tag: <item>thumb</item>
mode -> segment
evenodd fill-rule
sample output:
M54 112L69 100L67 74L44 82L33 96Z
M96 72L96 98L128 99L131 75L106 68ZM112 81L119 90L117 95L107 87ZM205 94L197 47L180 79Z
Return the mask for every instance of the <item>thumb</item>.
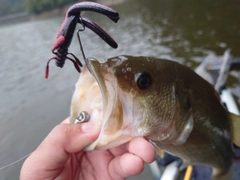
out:
M41 150L43 147L52 151L57 148L59 152L59 148L67 152L65 153L76 153L78 152L91 143L96 140L100 132L101 125L101 121L90 121L92 122L88 122L80 124L60 124L53 129L45 139L40 146Z
M28 175L37 173L38 171L42 172L60 168L64 166L68 160L70 156L70 154L79 152L85 147L91 143L96 140L100 132L101 126L101 121L94 121L81 124L60 124L55 127L43 141L39 146L27 159L24 163L23 168L22 166L21 174L24 174L24 171L26 171Z
M88 122L80 124L60 124L53 129L37 149L45 151L51 156L54 154L58 154L58 159L60 154L62 156L65 154L76 153L80 151L84 148L91 143L96 140L100 132L101 125L101 121L90 121L92 122Z

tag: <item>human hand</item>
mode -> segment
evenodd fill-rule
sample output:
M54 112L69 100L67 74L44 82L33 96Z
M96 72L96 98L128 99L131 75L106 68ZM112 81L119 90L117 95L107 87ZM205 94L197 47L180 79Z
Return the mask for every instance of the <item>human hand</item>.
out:
M83 148L96 140L100 132L101 123L97 121L80 124L72 124L66 123L70 119L66 119L64 122L56 126L43 141L35 151L27 158L22 167L20 177L21 180L60 179L66 180L64 179L99 180L121 180L141 173L144 167L144 163L151 163L155 157L155 153L152 146L144 138L140 137L135 138L129 142L120 146L106 150L100 150L84 152Z

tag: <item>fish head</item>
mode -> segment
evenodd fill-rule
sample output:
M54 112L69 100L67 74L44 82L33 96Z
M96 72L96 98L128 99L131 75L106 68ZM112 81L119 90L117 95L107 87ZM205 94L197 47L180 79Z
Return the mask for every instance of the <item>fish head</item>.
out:
M174 63L170 63L170 61L144 57L120 56L111 58L102 63L95 59L88 59L87 67L83 70L77 83L75 91L72 99L70 119L73 123L80 112L85 111L89 113L91 117L90 120L102 120L102 126L101 132L97 140L88 146L85 150L102 149L107 149L124 143L129 141L136 136L140 136L145 137L151 141L160 141L164 143L181 143L182 139L187 135L182 133L186 127L191 129L193 121L191 119L191 105L189 92L178 78L176 73L171 73L171 69L174 68Z

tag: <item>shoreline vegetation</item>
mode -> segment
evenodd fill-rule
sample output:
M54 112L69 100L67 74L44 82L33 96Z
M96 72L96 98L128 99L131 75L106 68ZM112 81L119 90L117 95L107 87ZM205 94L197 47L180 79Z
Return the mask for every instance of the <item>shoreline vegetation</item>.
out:
M71 3L66 5L65 5L62 7L58 7L54 9L50 10L37 14L33 15L27 12L26 11L17 13L11 14L4 16L0 17L0 25L9 24L20 22L28 21L32 21L40 19L44 19L52 17L60 16L61 15L65 15L66 12L71 5L75 3ZM117 4L119 4L125 1L126 0L96 0L95 2L109 6ZM80 0L79 2L81 2Z

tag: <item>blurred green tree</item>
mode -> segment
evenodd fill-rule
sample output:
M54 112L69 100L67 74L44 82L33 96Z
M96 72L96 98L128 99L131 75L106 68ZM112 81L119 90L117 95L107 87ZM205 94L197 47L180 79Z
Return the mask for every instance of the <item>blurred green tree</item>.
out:
M0 0L0 16L3 16L16 13L23 12L25 11L24 2L24 0Z
M63 7L65 5L76 2L81 2L78 0L24 0L25 2L25 6L27 11L32 14L38 14L43 12L46 11L59 7Z

